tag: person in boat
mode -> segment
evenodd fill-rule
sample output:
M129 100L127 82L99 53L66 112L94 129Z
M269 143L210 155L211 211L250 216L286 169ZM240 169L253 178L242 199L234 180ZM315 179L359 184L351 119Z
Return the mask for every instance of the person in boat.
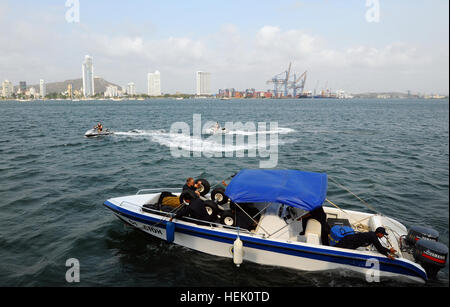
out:
M321 237L322 245L324 245L328 246L329 244L329 240L328 236L330 232L331 229L327 221L327 216L322 206L319 207L311 211L300 219L302 219L302 223L303 231L299 234L304 236L308 220L313 219L317 220L321 225Z
M186 184L183 187L183 192L187 190L189 190L195 193L196 194L198 198L200 195L201 194L197 191L199 183L198 182L196 183L194 179L195 178L190 177L186 180Z
M224 180L221 181L223 182L221 182L224 187L227 187L228 185L225 180L229 179L230 178L234 178L237 174L238 173L234 173L234 174L230 176L230 177Z
M96 130L97 128L98 132L102 132L103 128L102 124L99 122L95 128Z
M388 236L384 227L378 227L373 233L373 231L358 233L350 235L343 237L335 247L345 248L350 249L356 249L359 247L368 246L372 243L379 252L384 255L391 259L395 257L391 255L396 253L396 250L393 248L388 249L381 245L379 239L383 238L384 236Z
M197 197L195 193L190 190L185 190L180 197L183 201L184 205L178 212L175 216L170 219L171 223L175 219L179 219L182 217L187 216L199 220L209 222L213 222L213 218L207 212L204 201Z
M215 133L220 132L224 132L225 130L225 128L222 128L218 122L216 122L216 124L212 127L211 128L212 132Z

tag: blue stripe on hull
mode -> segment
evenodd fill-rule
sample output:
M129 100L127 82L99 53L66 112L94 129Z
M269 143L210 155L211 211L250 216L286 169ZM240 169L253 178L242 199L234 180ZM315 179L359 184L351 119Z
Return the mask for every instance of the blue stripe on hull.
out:
M295 256L301 258L307 258L322 261L336 263L364 268L368 268L366 265L368 259L378 259L381 271L422 278L426 281L427 279L426 273L411 264L388 259L389 258L348 253L339 251L328 250L290 244L243 236L240 237L246 247ZM176 224L176 232L229 244L233 244L237 237L236 235L209 230L180 224ZM108 201L103 204L114 212L131 219L151 226L160 223L157 227L165 229L166 222L155 218L135 213L117 206Z

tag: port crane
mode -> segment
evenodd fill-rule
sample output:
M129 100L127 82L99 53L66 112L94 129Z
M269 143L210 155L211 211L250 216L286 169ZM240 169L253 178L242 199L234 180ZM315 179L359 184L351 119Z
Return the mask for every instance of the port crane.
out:
M302 74L297 78L295 73L294 75L294 81L290 83L290 88L293 89L293 98L297 98L297 94L298 92L301 96L304 92L304 90L307 77L307 71L306 71Z
M284 96L286 97L288 96L289 86L289 81L291 69L291 63L290 62L288 70L279 74L275 75L271 80L267 81L267 84L273 84L274 86L274 96L277 98L281 96L282 90L284 86Z

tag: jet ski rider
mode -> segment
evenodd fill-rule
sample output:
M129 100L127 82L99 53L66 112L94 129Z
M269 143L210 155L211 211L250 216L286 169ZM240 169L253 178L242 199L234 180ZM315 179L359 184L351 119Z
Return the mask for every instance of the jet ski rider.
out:
M102 132L103 128L102 124L99 122L95 128L96 129L100 132Z

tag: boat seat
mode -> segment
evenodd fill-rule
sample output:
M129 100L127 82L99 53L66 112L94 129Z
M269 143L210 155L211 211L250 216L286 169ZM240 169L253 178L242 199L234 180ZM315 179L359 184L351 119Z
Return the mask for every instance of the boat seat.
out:
M307 223L306 229L305 231L306 243L320 245L321 243L321 227L322 229L320 222L314 219L309 219Z
M374 215L370 217L368 222L369 226L369 228L371 231L375 231L378 227L383 227L382 217L379 215Z

